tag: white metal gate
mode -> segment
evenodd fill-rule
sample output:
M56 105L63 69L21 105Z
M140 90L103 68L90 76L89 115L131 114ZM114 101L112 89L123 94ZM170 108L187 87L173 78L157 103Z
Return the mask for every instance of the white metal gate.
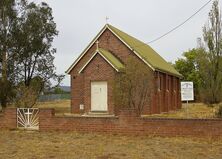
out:
M39 109L37 108L17 108L17 128L25 129L30 130L38 130L39 128L39 115L38 117Z

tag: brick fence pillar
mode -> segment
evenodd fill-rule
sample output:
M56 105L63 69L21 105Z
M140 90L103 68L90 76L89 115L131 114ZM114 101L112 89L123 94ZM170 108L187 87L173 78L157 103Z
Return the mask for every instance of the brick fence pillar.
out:
M12 129L16 129L17 127L17 109L15 108L7 108L3 110L3 128Z
M42 131L40 130L45 130L49 129L52 125L51 122L51 118L54 117L55 113L55 110L52 108L43 108L45 109L40 109L39 112L39 130Z

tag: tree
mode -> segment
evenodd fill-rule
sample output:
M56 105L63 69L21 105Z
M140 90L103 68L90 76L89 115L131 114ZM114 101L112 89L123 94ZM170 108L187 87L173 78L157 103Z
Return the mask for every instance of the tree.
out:
M132 108L137 110L139 114L141 114L145 105L146 104L150 102L151 94L153 90L153 83L154 85L153 75L152 71L143 63L139 61L139 60L132 57L131 57L127 60L125 68L121 72L116 75L114 82L114 88L113 93L115 105L116 106L124 108Z
M8 61L7 56L9 53L12 47L12 35L11 33L13 29L13 25L15 24L16 20L17 11L15 9L17 5L17 9L19 9L21 5L25 4L25 1L21 0L1 0L0 3L0 63L1 67L0 78L1 87L0 92L0 100L2 107L6 107L7 102L11 99L13 94L14 94L12 89L13 87L13 82L9 76L7 76L11 73L8 71L8 64L7 66Z
M64 91L59 87L58 87L54 88L54 89L53 93L56 94L64 94L66 92Z
M42 3L39 5L34 4L36 3L31 3L26 6L26 9L22 12L17 24L14 28L13 35L15 38L14 48L14 52L16 52L15 59L15 65L14 69L16 72L18 81L24 81L26 87L30 85L32 78L38 76L46 82L50 79L58 77L55 72L54 59L54 54L56 53L56 49L52 48L52 44L54 37L58 35L58 31L56 29L56 25L53 19L52 14L52 10L46 3Z
M18 84L16 89L17 91L15 101L15 105L18 107L29 107L29 108L34 106L38 98L40 93L42 92L44 87L44 83L42 79L39 77L35 77L31 82L28 88L25 84L26 83L22 82Z
M213 3L212 8L209 14L209 18L207 23L203 28L203 43L200 44L200 48L191 50L184 53L185 59L178 59L175 64L175 68L184 76L184 80L189 80L194 81L194 85L196 90L198 90L200 98L204 102L208 104L219 103L222 99L222 93L221 95L222 89L222 33L221 13L219 9L219 5L218 0L215 0Z
M14 85L16 87L9 87L12 88L17 88L16 97L23 90L29 90L34 91L34 94L38 95L39 91L35 92L35 90L32 85L33 81L38 77L43 81L44 87L51 86L51 80L57 80L59 84L65 76L61 75L57 75L55 71L54 60L54 54L56 53L56 49L52 48L52 44L54 37L58 35L58 31L56 29L56 25L53 19L52 10L46 3L42 3L38 5L34 3L28 3L24 0L6 0L3 2L12 2L3 4L11 10L11 11L6 21L7 23L7 27L0 25L0 44L1 48L0 52L2 56L2 81L11 80L10 85ZM1 97L8 98L7 94ZM28 88L21 89L23 85ZM6 99L0 99L2 101L7 101ZM22 93L28 95L30 93ZM7 38L5 35L7 32ZM6 53L8 57L6 58Z
M209 18L207 23L204 27L203 30L204 48L205 50L202 55L199 59L200 67L200 75L202 79L202 81L201 88L203 93L202 95L205 100L205 102L212 104L213 103L217 103L221 101L222 97L221 90L222 92L222 35L221 31L222 27L221 18L221 13L219 9L219 5L218 0L214 0L212 8L209 14Z
M176 60L174 65L173 65L178 72L183 75L183 80L186 81L193 81L194 85L195 94L195 98L196 100L200 100L199 88L200 86L201 80L199 72L199 61L198 59L200 56L201 51L202 53L202 49L193 49L183 53L183 58L178 58L180 59Z
M51 83L51 79L57 80L60 83L64 76L62 75L57 75L55 71L54 60L54 54L56 53L56 49L52 48L52 44L54 37L58 35L58 31L56 29L56 25L54 21L53 22L52 10L46 3L42 3L38 5L34 3L29 3L21 13L18 22L14 27L14 30L12 34L15 39L13 51L17 53L14 57L15 61L14 62L15 67L13 68L16 73L16 78L19 82L23 82L25 84L19 90L20 93L24 89L24 93L22 94L23 100L29 96L33 99L33 103L28 103L31 107L36 101L42 87L48 87ZM33 88L33 83L37 76L43 83L44 83L40 90ZM28 105L24 103L27 106Z
M15 93L13 83L12 85L11 81L5 80L7 81L0 80L0 87L1 85L0 92L0 105L4 108L5 108L8 102L11 101L13 101L11 100L15 97Z

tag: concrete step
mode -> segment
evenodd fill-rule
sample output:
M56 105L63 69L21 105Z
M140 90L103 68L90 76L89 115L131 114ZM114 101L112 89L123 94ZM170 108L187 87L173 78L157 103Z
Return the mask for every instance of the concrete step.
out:
M94 111L92 112L87 112L89 113L82 115L85 116L92 116L105 117L112 117L115 115L111 114L107 113L109 112L103 111L105 112L101 111Z

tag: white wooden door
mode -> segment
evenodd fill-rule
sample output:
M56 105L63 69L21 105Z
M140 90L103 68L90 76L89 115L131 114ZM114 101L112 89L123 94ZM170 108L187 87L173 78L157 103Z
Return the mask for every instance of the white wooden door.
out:
M107 82L103 81L101 82L91 82L91 111L107 111Z

